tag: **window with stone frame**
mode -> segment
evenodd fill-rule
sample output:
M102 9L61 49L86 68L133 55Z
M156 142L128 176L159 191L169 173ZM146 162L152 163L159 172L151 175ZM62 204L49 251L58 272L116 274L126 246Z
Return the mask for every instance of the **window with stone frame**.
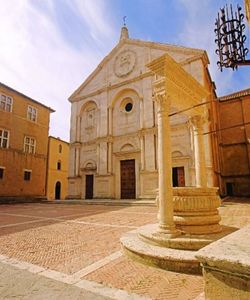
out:
M9 131L0 128L0 147L3 148L8 148L9 146Z
M31 121L36 122L37 118L37 109L29 105L27 111L27 119Z
M24 152L27 153L34 154L35 152L36 145L36 141L35 138L29 137L30 136L25 136L24 141Z
M8 112L12 112L13 98L4 94L0 94L0 109Z

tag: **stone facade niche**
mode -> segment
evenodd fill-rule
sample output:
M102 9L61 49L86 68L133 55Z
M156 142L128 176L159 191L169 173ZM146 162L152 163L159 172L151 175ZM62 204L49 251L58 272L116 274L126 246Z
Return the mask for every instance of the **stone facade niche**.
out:
M94 101L89 101L82 107L80 116L81 120L81 124L80 139L81 142L88 142L95 139L97 136L98 113L97 105Z

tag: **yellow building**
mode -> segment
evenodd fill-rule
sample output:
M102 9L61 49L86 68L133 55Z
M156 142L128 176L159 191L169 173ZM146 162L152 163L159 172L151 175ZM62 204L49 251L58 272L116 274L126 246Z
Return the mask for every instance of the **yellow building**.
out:
M1 83L0 84L0 197L44 197L46 194L45 189L46 179L47 154L49 125L50 117L50 113L54 111L50 108L23 94Z
M68 166L69 148L69 144L61 139L50 136L49 138L48 151L48 156L47 179L47 200L59 199L63 199L67 196L68 190Z

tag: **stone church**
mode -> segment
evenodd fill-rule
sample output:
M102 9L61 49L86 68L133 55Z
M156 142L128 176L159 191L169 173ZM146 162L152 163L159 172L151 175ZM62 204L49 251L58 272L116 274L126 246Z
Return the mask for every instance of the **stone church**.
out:
M69 166L69 198L78 199L90 199L94 198L113 199L146 199L155 198L158 182L157 147L157 104L154 100L152 85L155 75L145 66L150 62L166 53L177 62L208 91L210 96L202 101L208 104L202 105L205 118L203 132L208 132L210 128L212 104L210 105L215 96L214 87L207 68L209 61L207 55L204 50L138 40L129 38L128 28L124 26L121 30L120 42L113 49L101 62L94 71L70 97L71 107L70 149ZM181 111L176 109L172 102L170 115L172 152L172 170L173 186L195 186L194 146L194 131L187 116ZM213 146L209 134L204 134L205 154L208 186L214 186L212 151Z

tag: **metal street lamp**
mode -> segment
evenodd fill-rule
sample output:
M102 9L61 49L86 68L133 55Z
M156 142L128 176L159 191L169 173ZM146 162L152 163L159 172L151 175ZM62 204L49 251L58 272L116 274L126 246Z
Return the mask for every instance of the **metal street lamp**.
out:
M248 52L248 49L244 47L244 42L246 41L246 37L244 33L245 25L243 22L244 18L244 14L241 12L242 8L238 5L237 8L237 12L233 13L232 5L230 5L230 12L229 10L227 4L226 7L223 7L218 14L218 18L217 18L215 23L216 27L215 31L216 35L216 39L215 41L218 47L215 53L219 56L219 60L217 64L222 72L222 67L236 69L240 65L250 65L250 60L245 59Z

